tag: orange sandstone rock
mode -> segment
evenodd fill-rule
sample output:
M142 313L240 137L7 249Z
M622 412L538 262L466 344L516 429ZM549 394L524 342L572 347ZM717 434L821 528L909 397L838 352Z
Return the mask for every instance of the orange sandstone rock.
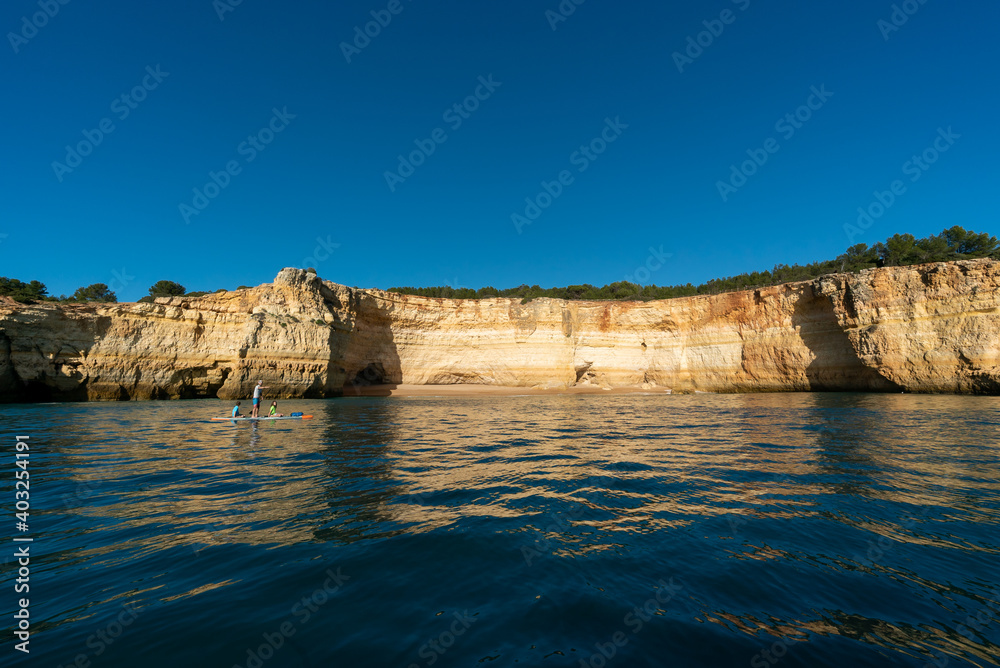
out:
M263 379L275 398L336 396L360 383L467 384L565 389L580 386L714 392L800 391L818 390L1000 393L1000 261L975 260L870 270L755 290L652 302L594 302L539 299L524 305L513 299L445 300L344 287L296 269L283 269L272 284L195 298L162 298L151 304L62 305L49 303L21 305L0 297L0 400L115 400L204 397L247 398L256 379Z

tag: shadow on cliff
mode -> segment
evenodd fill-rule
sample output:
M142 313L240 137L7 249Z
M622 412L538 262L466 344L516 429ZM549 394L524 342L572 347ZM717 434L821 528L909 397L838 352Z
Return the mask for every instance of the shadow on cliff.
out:
M390 305L370 295L357 292L350 292L346 303L332 291L324 290L324 298L335 312L346 310L353 313L353 322L351 327L336 327L331 330L329 370L327 376L327 396L387 396L402 380L401 362L391 325Z
M903 389L864 363L858 356L847 333L840 327L832 302L827 296L814 294L812 286L806 286L803 295L796 302L792 316L792 323L798 330L803 343L815 357L805 370L810 391L836 391L899 392Z
M110 318L97 317L89 321L68 318L61 309L49 309L31 310L30 321L22 321L11 315L0 330L0 403L21 403L59 401L87 401L89 397L88 384L90 380L82 370L86 358L98 339L109 326ZM45 333L62 331L69 335L46 337Z

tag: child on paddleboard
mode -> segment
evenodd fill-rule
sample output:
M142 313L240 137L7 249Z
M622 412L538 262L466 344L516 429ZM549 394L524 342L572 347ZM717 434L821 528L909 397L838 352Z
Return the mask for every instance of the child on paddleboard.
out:
M239 417L243 417L240 413L240 403L238 400L232 410L232 414L231 417L235 418Z
M284 417L284 415L280 413L277 413L277 402L273 401L269 412L268 417Z

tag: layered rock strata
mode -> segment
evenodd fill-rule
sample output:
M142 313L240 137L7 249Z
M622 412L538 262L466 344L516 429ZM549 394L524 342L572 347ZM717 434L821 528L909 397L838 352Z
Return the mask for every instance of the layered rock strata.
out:
M443 300L344 287L295 269L283 269L272 284L197 298L165 298L150 304L65 305L47 303L20 305L2 297L0 303L0 401L111 400L247 396L257 379L264 379L272 397L330 397L362 384L470 384L565 389L584 386L607 388L634 387L678 392L845 391L892 391L996 394L1000 387L1000 261L976 260L872 270L747 291L652 302L594 302L539 299L526 304L511 299Z

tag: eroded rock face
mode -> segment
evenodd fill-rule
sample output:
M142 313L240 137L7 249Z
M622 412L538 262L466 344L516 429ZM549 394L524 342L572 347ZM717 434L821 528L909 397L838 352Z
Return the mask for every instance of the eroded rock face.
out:
M295 269L282 270L271 285L195 298L164 298L153 304L72 305L0 303L0 400L112 400L203 397L246 398L259 378L272 388L268 397L337 397L345 386L388 383L429 384L465 383L563 389L579 385L724 392L829 390L1000 393L1000 262L978 260L866 271L750 291L654 302L581 302L541 299L522 305L518 299L443 300L348 288Z
M336 307L333 293L314 275L295 270L283 270L272 285L196 298L162 298L151 304L67 305L38 304L22 306L9 301L0 306L0 397L6 400L103 400L214 397L229 398L246 397L258 378L275 385L276 397L335 396L344 385L344 371L333 362L333 351L343 349L352 330L350 314Z
M909 391L928 392L1000 394L1000 262L978 260L869 271L858 276L838 275L817 280L819 293L829 297L834 308L838 324L847 334L853 350L865 366L878 370L881 375Z

